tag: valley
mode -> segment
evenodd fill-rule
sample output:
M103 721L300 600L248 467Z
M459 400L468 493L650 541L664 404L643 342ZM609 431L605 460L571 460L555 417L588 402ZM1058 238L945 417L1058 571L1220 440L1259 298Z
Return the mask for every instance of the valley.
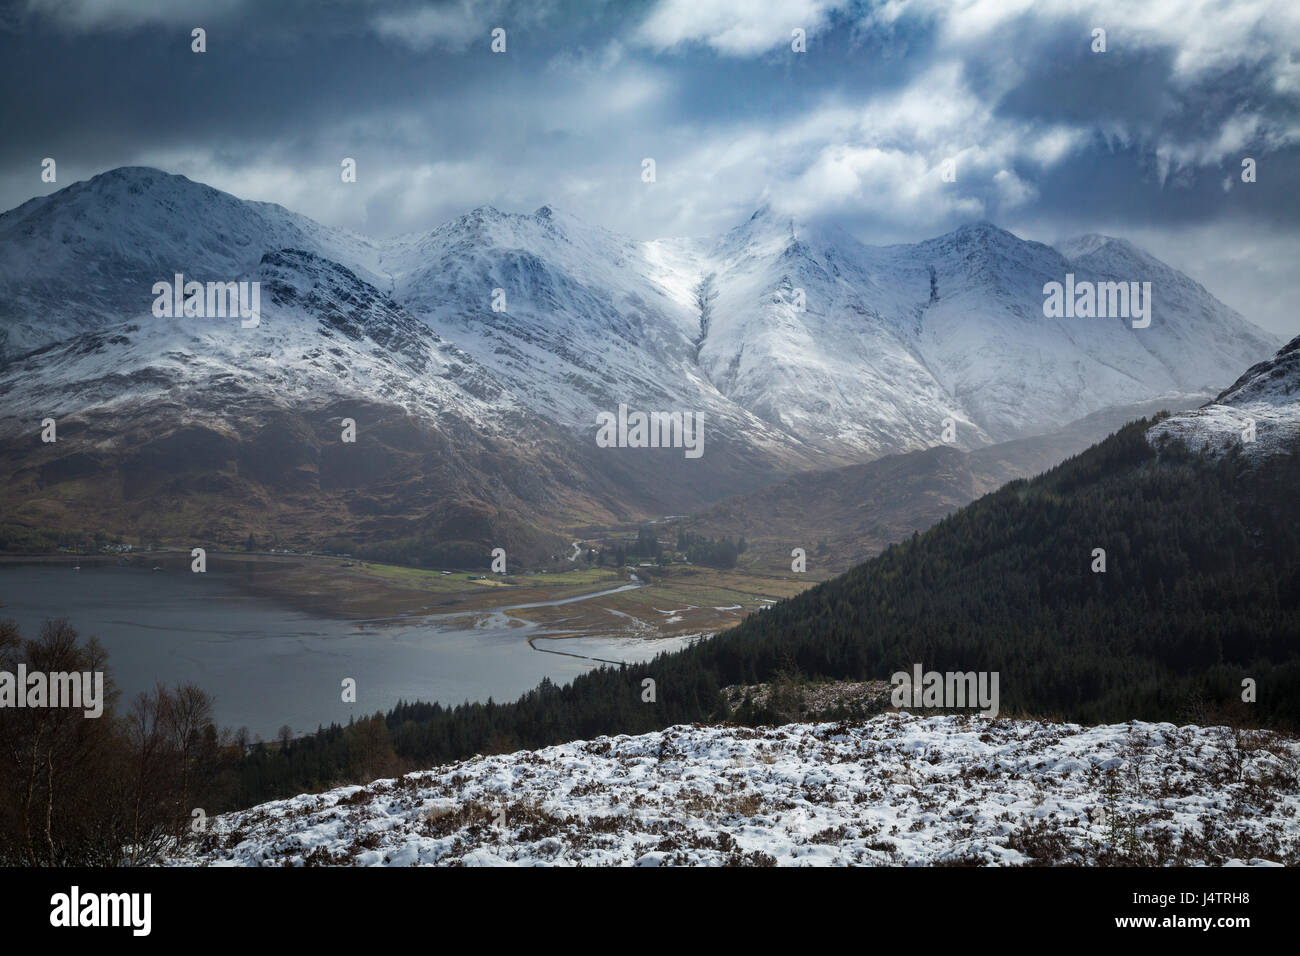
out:
M606 735L659 734L678 724L755 726L819 719L875 719L881 681L894 670L1000 673L1001 715L1098 722L1241 716L1227 708L1244 675L1262 687L1256 720L1287 728L1294 698L1294 476L1296 344L1279 345L1190 279L1122 239L1090 235L1049 248L981 221L914 245L871 247L827 224L781 222L766 207L719 237L641 241L615 235L546 205L529 216L480 207L424 234L370 240L155 170L123 167L0 215L0 495L0 613L32 639L51 618L104 643L127 702L160 683L212 695L211 806L226 809L394 772ZM157 264L171 274L257 283L262 305L256 326L150 314ZM1081 324L1042 315L1043 284L1068 274L1087 282L1150 281L1140 327L1104 318ZM178 238L165 228L171 209L190 208L197 229ZM1094 544L1109 550L1107 575L1085 574ZM1213 600L1236 609L1232 633L1221 632ZM190 573L192 547L207 550L208 572ZM854 860L878 860L867 832ZM983 860L1016 859L991 843Z
M547 4L519 0L0 0L0 865L18 876L3 909L16 934L188 947L196 936L299 948L384 945L373 914L426 914L435 873L338 873L356 867L856 867L854 899L933 947L996 934L1029 942L1202 935L1226 948L1295 931L1278 867L1300 873L1300 495L1300 3L1272 0L1139 4L963 0L654 0ZM627 897L583 901L583 928L627 935ZM532 906L490 929L559 922L556 903L519 880Z
M1153 401L1188 409L1273 352L1279 343L1178 272L1122 239L1091 235L1049 248L982 221L912 245L874 247L824 223L791 223L765 207L718 237L639 240L615 234L548 205L523 215L482 206L424 233L379 240L327 227L276 205L248 201L157 169L123 166L0 214L0 479L9 531L109 532L230 549L255 539L297 549L340 551L400 564L473 566L473 556L500 546L532 566L559 549L573 528L628 526L664 513L702 513L701 534L748 532L762 542L764 571L777 571L792 548L820 549L821 570L839 570L1005 481L1048 466L1105 434L1094 430L1004 464L984 450L1058 434L1090 416L1148 409ZM759 527L724 499L809 486L809 476L859 468L826 481L849 488L882 459L981 452L980 460L914 464L936 476L934 500L908 514L830 507L831 493L809 524ZM1123 320L1078 323L1042 316L1042 286L1069 273L1086 282L1137 276L1152 284L1150 326L1134 330ZM258 327L152 314L154 283L185 277L259 283L263 300ZM598 425L623 408L681 415L696 426L684 451L603 440ZM186 209L195 228L178 237L169 224L174 209ZM57 423L58 441L33 443L46 418Z
M471 622L507 609L512 617L541 624L561 636L662 638L707 633L731 626L750 612L818 582L816 577L738 569L727 570L685 565L649 568L560 568L496 575L464 570L449 571L414 568L335 556L209 552L209 568L229 572L231 585L243 593L264 598L305 613L343 620L370 621L406 619L435 615ZM70 572L74 566L165 567L171 574L189 574L189 552L163 550L142 555L121 557L53 555L0 555L0 566L56 565ZM586 599L631 583L638 586L588 603Z

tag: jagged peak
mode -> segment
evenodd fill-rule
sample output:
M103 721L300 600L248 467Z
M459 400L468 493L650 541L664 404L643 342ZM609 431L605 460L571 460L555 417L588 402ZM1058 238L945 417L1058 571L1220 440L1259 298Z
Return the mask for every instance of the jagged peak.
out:
M1300 401L1300 336L1296 336L1278 350L1274 357L1254 365L1238 378L1232 385L1217 396L1212 404L1235 404L1243 401L1282 396L1288 398L1295 394Z
M1133 254L1143 254L1141 250L1125 239L1098 233L1089 233L1064 241L1057 246L1058 251L1068 258L1079 258L1089 255L1107 247L1111 247Z
M937 238L941 240L949 238L964 240L1012 239L1018 242L1022 240L1009 231L988 220L978 220L960 226L944 235Z
M748 217L726 232L721 238L724 242L749 241L753 238L778 234L793 238L797 230L804 226L791 216L773 208L771 201L764 200Z

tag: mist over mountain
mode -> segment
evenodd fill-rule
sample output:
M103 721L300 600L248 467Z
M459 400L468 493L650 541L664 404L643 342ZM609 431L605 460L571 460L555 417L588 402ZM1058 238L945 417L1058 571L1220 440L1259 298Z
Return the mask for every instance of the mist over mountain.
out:
M480 207L427 233L377 240L320 225L277 205L251 202L158 170L126 166L0 215L0 433L14 514L34 523L137 521L163 487L180 502L214 493L233 503L223 520L185 518L185 530L236 534L250 522L268 531L323 530L306 508L269 507L268 502L340 488L339 527L354 535L419 535L450 498L485 516L482 533L514 514L544 537L561 527L687 510L794 475L947 444L965 450L1054 431L1093 412L1159 399L1181 408L1199 391L1220 389L1276 348L1275 341L1189 279L1122 240L1091 236L1054 249L980 222L918 244L870 248L837 228L782 219L766 206L722 237L641 241L619 236L546 206L526 215ZM1151 326L1134 329L1126 318L1054 319L1043 316L1043 286L1066 276L1153 284ZM263 318L255 329L229 318L155 318L153 285L178 276L187 282L261 282ZM622 405L636 411L703 415L704 455L689 461L677 448L596 448L595 417ZM344 418L357 420L361 455L337 446ZM60 442L39 444L36 428L47 416L60 421ZM389 427L417 435L406 446L384 438Z

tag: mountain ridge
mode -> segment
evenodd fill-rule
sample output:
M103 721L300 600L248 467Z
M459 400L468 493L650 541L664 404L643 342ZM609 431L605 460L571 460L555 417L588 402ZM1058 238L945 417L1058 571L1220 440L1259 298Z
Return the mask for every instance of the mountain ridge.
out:
M763 209L717 238L634 240L584 222L548 203L529 215L478 207L428 232L377 240L325 226L275 204L249 202L186 178L143 167L123 167L0 213L0 440L24 501L59 493L29 476L83 473L51 459L85 453L66 446L30 449L33 424L51 416L97 419L99 441L113 447L112 415L131 419L137 434L167 435L200 410L213 430L244 443L261 430L253 399L268 413L311 416L338 399L409 416L417 432L453 421L496 443L489 470L470 468L475 501L510 500L491 472L494 467L523 480L536 436L545 435L554 456L540 483L564 479L579 490L562 512L584 524L687 511L788 477L951 444L962 451L1054 431L1086 415L1171 394L1219 389L1270 352L1269 338L1181 274L1161 264L1153 323L1140 333L1123 320L1067 322L1042 316L1042 286L1074 266L1057 251L982 221L912 245L868 247L833 225L796 223ZM153 319L153 284L179 273L197 281L261 280L268 294L262 328L248 329L223 319ZM596 448L595 417L624 405L641 412L696 413L706 422L704 455L690 462L671 449ZM1109 244L1090 250L1101 276L1144 260ZM239 422L206 399L241 386ZM1182 310L1172 314L1158 304L1163 287Z

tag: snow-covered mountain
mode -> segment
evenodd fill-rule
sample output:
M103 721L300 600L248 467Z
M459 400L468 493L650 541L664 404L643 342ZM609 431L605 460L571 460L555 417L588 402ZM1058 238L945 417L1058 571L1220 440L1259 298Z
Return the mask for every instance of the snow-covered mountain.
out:
M429 536L441 542L462 542L477 555L488 542L532 558L556 548L549 531L563 522L620 518L629 478L613 476L565 431L530 408L477 362L352 272L309 251L285 249L264 254L255 269L236 277L261 284L261 315L258 327L245 329L238 318L174 320L149 314L86 331L18 357L0 369L0 485L7 503L5 518L37 527L143 529L159 541L185 537L228 543L244 539L250 531L296 543L332 534L359 541ZM57 441L39 441L42 420L57 422ZM347 419L353 423L355 441L342 438Z
M1275 774L1294 773L1300 753L1295 741L1261 732L1253 749L1242 749L1230 728L1141 723L1094 726L960 716L921 716L899 711L861 722L786 725L774 728L679 726L640 736L603 737L508 755L479 757L392 779L281 800L212 818L206 833L163 863L173 865L241 866L584 865L966 865L1229 864L1275 865L1296 861L1300 848L1293 822L1300 798L1263 783Z
M278 205L243 200L183 177L144 167L122 167L26 203L0 216L0 360L114 321L134 319L150 314L152 284L180 273L199 280L228 281L252 271L266 253L286 248L303 249L347 265L362 278L371 279L362 265L374 244L369 239L319 225Z
M1276 342L1180 274L1133 249L1126 261L1094 251L1078 260L985 223L963 227L948 235L916 244L870 249L840 231L776 221L766 209L712 246L704 256L717 297L700 361L723 393L797 433L868 452L905 450L936 445L945 416L957 422L957 445L966 447L1049 431L1103 408L1193 392L1211 383L1226 382L1253 356L1264 356ZM1054 319L1043 317L1043 286L1069 274L1092 280L1152 281L1156 304L1150 328L1134 329L1125 319ZM796 289L803 289L805 312L794 307Z
M6 410L58 417L80 413L91 407L107 412L124 403L152 401L179 390L206 390L209 398L244 402L251 396L278 407L297 401L319 405L348 395L386 400L414 415L433 419L455 411L479 427L501 433L501 419L525 413L520 403L471 358L343 266L306 251L288 248L264 254L254 270L236 275L261 282L263 313L257 328L243 329L238 319L156 318L146 310L128 323L102 326L89 335L76 335L11 361L5 368ZM122 388L123 381L134 379L136 387ZM76 390L66 388L68 382L80 383Z
M967 448L1051 430L1101 409L1165 397L1176 407L1181 396L1219 387L1279 344L1190 280L1120 241L1091 237L1078 261L983 222L920 244L871 249L839 229L780 220L765 206L745 223L715 240L629 241L544 207L531 217L482 208L424 237L393 242L384 254L396 298L528 394L537 408L563 424L586 426L597 412L626 400L632 407L705 409L719 432L787 459L820 467L937 445L949 417L956 423L956 445ZM1150 328L1134 330L1126 319L1045 319L1042 286L1069 273L1081 280L1151 281L1155 302ZM506 313L491 313L487 303L494 287L506 291Z
M1212 401L1197 409L1170 417L1148 430L1148 439L1157 445L1171 438L1181 439L1189 448L1219 454L1238 447L1248 459L1256 459L1283 452L1293 452L1300 444L1300 335L1278 350L1274 358L1254 365Z
M251 202L158 170L128 166L0 214L0 435L23 436L43 417L98 417L112 443L110 416L149 431L147 408L179 420L203 407L213 429L246 433L259 422L255 407L310 413L332 403L368 401L424 422L457 422L496 443L481 460L476 495L493 497L494 468L528 483L520 451L544 433L568 466L533 477L542 484L565 473L584 500L563 511L568 517L642 514L689 508L796 473L941 444L946 419L956 423L955 445L965 448L1041 433L1105 408L1220 388L1278 344L1190 280L1120 240L1088 237L1055 250L982 222L913 246L867 247L837 228L783 221L766 208L720 238L640 241L615 235L547 206L524 216L482 207L427 233L377 240L322 226L274 204ZM269 297L259 329L223 319L154 319L152 285L178 274L199 282L261 280ZM1043 317L1043 285L1066 276L1153 283L1151 327L1134 330L1126 319L1052 319ZM595 448L596 415L624 404L633 411L703 414L704 455L690 462L676 449Z
M696 360L700 321L690 286L690 263L655 246L620 237L544 206L531 215L507 214L482 206L426 235L389 240L376 267L386 271L394 297L444 336L481 360L541 413L591 440L597 413L626 404L630 410L703 413L711 450L730 445L760 472L765 461L783 469L815 467L818 458L815 441L763 418L721 392ZM498 288L504 292L503 311L492 311L493 294Z

